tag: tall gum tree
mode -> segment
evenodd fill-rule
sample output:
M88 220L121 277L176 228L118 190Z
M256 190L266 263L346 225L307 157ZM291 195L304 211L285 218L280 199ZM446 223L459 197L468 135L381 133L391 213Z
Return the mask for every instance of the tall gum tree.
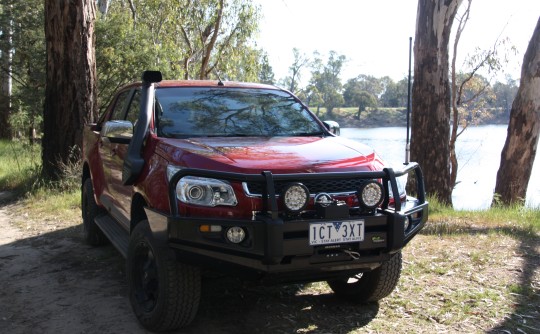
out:
M427 193L436 196L442 203L452 204L452 187L450 178L449 145L451 101L449 78L449 43L452 25L456 14L462 0L419 0L417 11L416 36L414 46L414 80L412 92L412 118L411 159L418 162L422 166L424 173Z
M499 203L506 205L517 203L523 204L526 197L526 193L537 149L540 130L540 18L539 18L523 60L520 83L517 95L512 105L506 141L501 154L501 161L496 180L494 204Z
M11 1L3 1L0 8L1 13L0 16L0 139L11 139L11 127L9 121L9 117L12 112L12 105L11 101L12 97L12 57L13 53L12 34L13 29L12 12L13 5Z
M96 12L94 0L45 0L45 32L47 57L46 80L42 146L43 176L52 180L61 178L63 166L79 159L80 155L76 148L82 145L82 135L84 123L93 122L96 117L95 103L96 99L96 76L94 38L94 28Z

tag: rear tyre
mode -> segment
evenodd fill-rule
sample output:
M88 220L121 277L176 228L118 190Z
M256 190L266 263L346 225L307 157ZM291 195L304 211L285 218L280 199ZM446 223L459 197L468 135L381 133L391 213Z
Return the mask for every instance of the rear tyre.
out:
M105 210L98 205L95 200L92 182L90 178L89 178L84 181L82 189L82 197L81 202L83 225L83 237L86 243L93 246L99 246L107 243L108 241L104 234L94 221L96 217L106 213Z
M154 239L147 220L143 220L133 230L130 240L127 259L127 276L130 301L135 314L142 325L150 331L169 331L186 326L192 322L198 310L200 298L201 280L199 268L176 261L174 253L165 246L161 245Z
M390 260L384 263L379 267L371 271L358 274L352 277L333 280L327 282L336 295L342 298L359 302L370 302L377 301L389 295L395 288L399 280L402 266L402 256L401 251L392 256Z

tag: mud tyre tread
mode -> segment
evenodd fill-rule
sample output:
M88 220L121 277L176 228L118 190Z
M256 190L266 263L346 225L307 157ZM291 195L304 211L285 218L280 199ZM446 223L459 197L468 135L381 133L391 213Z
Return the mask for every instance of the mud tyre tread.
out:
M104 234L95 222L95 218L106 213L104 209L97 204L95 200L93 187L91 178L87 178L84 182L82 188L82 197L81 202L83 225L83 237L86 243L92 246L100 246L108 243L108 240Z
M130 301L136 316L142 325L148 330L158 332L174 330L189 325L193 320L198 310L200 299L201 281L200 268L179 262L175 258L174 252L154 240L148 222L144 219L135 228L130 239L127 261L127 275ZM153 257L155 277L154 292L145 293L140 291L145 289L141 279L141 268L140 261L145 252L151 252ZM149 304L145 299L153 299ZM149 297L140 297L145 294Z

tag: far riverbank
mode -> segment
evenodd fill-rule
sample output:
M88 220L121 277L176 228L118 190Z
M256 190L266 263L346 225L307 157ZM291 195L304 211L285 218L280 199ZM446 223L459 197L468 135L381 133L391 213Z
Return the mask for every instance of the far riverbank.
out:
M327 115L325 108L320 108L319 117L323 120L332 120L338 122L341 128L365 128L388 127L405 127L407 123L407 113L405 108L380 108L360 112L360 118L357 118L358 114L357 108L348 108L334 108L332 115ZM475 120L474 125L508 125L508 114L504 113L497 113L493 112L490 116ZM312 112L317 113L317 107L310 107Z

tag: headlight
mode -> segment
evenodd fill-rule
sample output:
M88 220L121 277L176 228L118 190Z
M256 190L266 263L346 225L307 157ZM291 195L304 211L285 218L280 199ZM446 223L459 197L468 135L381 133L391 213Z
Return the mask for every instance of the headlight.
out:
M292 183L287 185L284 190L282 194L283 203L288 210L295 213L303 210L306 206L309 200L309 192L306 186L300 183Z
M231 185L227 182L215 179L201 177L187 176L182 178L181 178L176 187L177 198L182 202L191 204L214 207L219 205L232 206L237 205L237 200Z
M406 186L408 179L408 174L406 174L396 178L397 188L398 188L399 196L402 197L406 196ZM390 189L389 193L389 197L392 199L394 198L393 193L391 190L391 185L389 180L388 185L388 189Z
M377 208L382 202L383 198L383 194L384 194L382 185L378 181L371 180L361 185L359 191L358 195L359 199L361 205L369 209Z

